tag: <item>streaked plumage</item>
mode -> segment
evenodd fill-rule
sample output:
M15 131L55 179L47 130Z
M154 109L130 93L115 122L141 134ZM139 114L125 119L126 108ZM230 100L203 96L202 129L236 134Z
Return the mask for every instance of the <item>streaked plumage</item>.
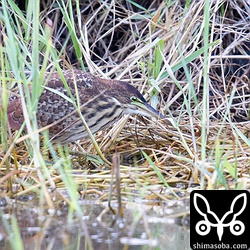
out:
M150 106L136 88L125 82L114 80L109 80L96 77L89 73L84 72L80 70L68 70L63 72L64 77L69 87L71 94L76 102L78 92L81 111L82 115L93 133L106 128L111 125L124 114L139 114L149 116L155 115L156 117L165 118ZM58 73L54 72L46 75L45 80L45 87L38 101L37 118L39 129L60 120L60 122L48 129L50 136L56 143L65 144L69 143L87 136L87 133L81 119L76 111L75 107L70 100L70 95L64 85ZM8 108L8 119L10 127L16 130L20 128L24 121L21 102L18 96L11 96Z

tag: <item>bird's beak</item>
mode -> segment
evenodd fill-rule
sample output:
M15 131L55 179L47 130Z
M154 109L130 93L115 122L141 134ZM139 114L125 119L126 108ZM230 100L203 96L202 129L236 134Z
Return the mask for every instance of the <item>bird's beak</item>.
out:
M165 116L164 116L155 109L150 105L146 102L144 103L143 103L146 108L146 111L149 112L149 116L151 114L155 117L163 119L165 119Z
M166 119L166 117L165 117L156 110L150 105L146 102L138 101L134 101L131 103L139 108L135 113L150 117L152 116L158 118L162 119Z

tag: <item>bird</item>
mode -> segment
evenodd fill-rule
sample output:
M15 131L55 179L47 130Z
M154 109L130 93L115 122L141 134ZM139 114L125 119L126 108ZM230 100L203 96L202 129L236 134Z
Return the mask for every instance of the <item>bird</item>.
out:
M55 143L63 145L68 144L88 136L88 134L76 106L78 105L80 111L92 133L92 135L113 125L118 119L127 114L132 115L138 115L163 119L166 118L150 105L147 102L141 93L132 85L124 81L101 78L85 71L73 69L62 70L63 78L57 71L45 74L43 85L44 88L39 98L36 114L37 122L39 129L49 125L49 135L51 140ZM8 123L10 128L14 130L19 130L25 121L20 96L16 95L10 95L7 111ZM68 87L64 86L66 82Z

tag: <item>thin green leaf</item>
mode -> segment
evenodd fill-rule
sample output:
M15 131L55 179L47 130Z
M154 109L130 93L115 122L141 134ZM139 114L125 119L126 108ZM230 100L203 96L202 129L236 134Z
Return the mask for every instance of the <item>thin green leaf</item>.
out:
M142 153L145 158L153 168L155 172L159 178L167 188L169 188L172 194L177 198L179 198L178 196L168 184L165 179L160 170L159 169L150 158L146 153L147 152L142 151Z

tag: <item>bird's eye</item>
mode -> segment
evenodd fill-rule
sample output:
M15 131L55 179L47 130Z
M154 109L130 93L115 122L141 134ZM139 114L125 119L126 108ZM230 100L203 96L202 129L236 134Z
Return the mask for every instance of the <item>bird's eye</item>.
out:
M137 98L135 96L131 96L130 99L132 102L137 101Z

